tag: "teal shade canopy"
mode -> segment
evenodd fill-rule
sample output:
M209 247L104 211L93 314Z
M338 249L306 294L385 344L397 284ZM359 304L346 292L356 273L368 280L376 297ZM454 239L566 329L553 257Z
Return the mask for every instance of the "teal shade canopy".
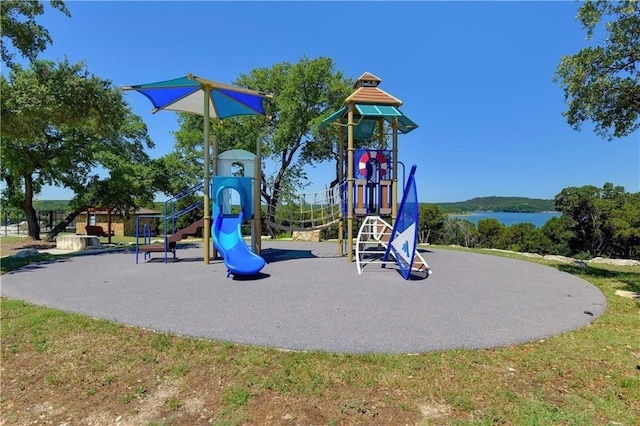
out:
M379 105L359 104L355 104L355 108L362 116L373 117L396 117L404 115L395 107L387 105Z
M398 131L404 134L408 133L419 126L403 114L397 107L389 105L361 104L355 104L354 119L355 124L354 131L354 140L362 140L371 138L376 128L377 120L383 117L387 123L391 124L396 117L398 121ZM340 122L346 125L347 107L345 106L324 119L319 128L323 129L333 123ZM347 130L345 126L345 135Z

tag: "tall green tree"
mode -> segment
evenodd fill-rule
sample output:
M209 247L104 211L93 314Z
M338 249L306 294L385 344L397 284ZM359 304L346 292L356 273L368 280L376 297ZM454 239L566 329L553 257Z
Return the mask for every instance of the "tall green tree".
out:
M517 223L504 229L496 244L497 248L520 252L525 252L545 254L549 253L550 242L541 229L536 228L532 223Z
M568 256L572 254L570 246L570 242L576 238L575 232L571 228L572 219L563 215L558 217L553 217L546 222L541 228L543 233L548 239L550 243L548 250L549 254Z
M260 186L262 197L268 207L269 220L273 220L274 210L283 194L289 191L298 191L308 184L304 166L337 159L337 136L335 132L319 131L318 126L325 117L339 108L352 90L352 81L336 70L331 59L323 57L312 59L304 57L296 63L283 62L268 68L258 68L239 76L233 84L272 94L273 98L267 101L266 107L268 118L256 116L237 117L211 123L211 136L219 139L219 151L235 148L245 149L255 153L257 140L261 142L263 162L269 164L268 172L263 174ZM202 157L202 117L181 115L181 126L176 135L176 145L175 156L183 161L185 172L193 171L195 177L201 176L202 165L198 163Z
M602 188L589 185L581 187L566 187L555 198L556 206L563 214L560 220L550 221L543 227L543 231L549 237L556 252L560 252L560 246L568 247L568 254L592 257L601 256L634 259L640 259L640 193L630 194L621 186L615 186L611 183L605 183Z
M448 217L445 221L439 237L441 244L458 245L470 248L478 246L478 232L475 224L468 220L455 217Z
M42 1L34 0L2 0L0 4L0 34L1 38L0 55L3 62L10 68L14 65L15 53L12 49L31 61L35 60L40 52L44 51L48 45L54 43L47 29L37 23L36 18L44 13L45 9ZM71 15L63 0L53 0L49 2L52 8L56 9L70 17Z
M620 211L628 200L628 196L623 187L614 185L606 182L601 189L591 185L564 188L555 198L556 208L569 218L568 226L576 237L569 243L573 253L586 253L593 257L612 254L616 226L612 220Z
M625 197L619 208L614 209L611 213L610 221L613 231L613 238L611 255L623 258L640 260L640 193L634 193Z
M575 239L570 242L570 246L573 252L582 252L587 253L593 257L598 256L602 253L605 247L606 239L605 218L602 210L598 202L600 198L600 189L592 185L587 185L580 187L568 187L563 189L555 198L556 209L562 212L570 221L568 225L575 235Z
M496 219L494 218L488 218L486 219L479 220L477 225L478 229L478 235L481 247L488 248L496 248L498 241L504 230L505 226Z
M421 243L429 243L431 237L443 229L445 222L447 218L447 214L444 212L437 206L433 204L421 203L419 206L418 240Z
M167 181L167 189L170 194L174 195L202 181L204 152L203 137L204 118L199 115L184 113L178 113L178 120L179 129L174 133L175 139L175 144L172 152L163 158L168 169L173 170ZM255 153L257 140L255 129L265 125L265 117L256 117L244 116L236 118L229 118L222 121L213 121L209 123L210 129L210 147L214 137L217 138L218 153L231 149L243 149ZM213 160L213 155L209 156Z
M261 194L267 205L267 219L272 220L278 201L283 194L304 187L306 181L305 166L337 158L337 135L327 132L318 132L318 126L327 115L340 107L352 90L352 81L343 75L342 71L336 71L332 59L324 57L313 59L304 57L295 64L284 62L271 67L254 69L249 74L240 76L237 83L267 93L272 93L274 97L267 110L272 119L260 131L264 136L263 157L275 165L275 170L269 175L263 175Z
M636 0L617 1L599 0L588 0L580 5L577 18L581 23L587 34L587 40L592 39L596 33L598 37L594 46L586 47L575 54L562 57L553 79L563 88L568 108L563 114L569 125L579 131L587 120L595 123L595 134L610 140L630 135L640 127L639 115L640 111L640 3Z
M127 218L138 208L144 206L153 206L156 192L162 192L162 186L167 174L164 164L158 160L150 160L139 144L124 143L115 150L108 148L103 151L96 153L96 161L108 171L108 176L93 175L85 181L83 190L75 193L67 208L67 215L52 229L46 235L46 240L52 241L57 234L65 229L75 218L79 214L88 207L98 207L111 210L113 214L121 215Z
M84 63L71 64L66 61L57 64L50 61L35 60L27 70L16 64L8 79L0 75L2 94L0 102L2 126L0 130L2 162L0 177L6 182L5 201L20 204L26 215L30 237L40 240L40 231L32 201L45 184L68 188L76 194L72 204L76 210L86 205L119 206L130 196L148 200L154 189L147 177L160 167L153 168L144 148L154 146L148 136L146 126L138 116L133 114L123 99L121 91L105 80L89 73Z

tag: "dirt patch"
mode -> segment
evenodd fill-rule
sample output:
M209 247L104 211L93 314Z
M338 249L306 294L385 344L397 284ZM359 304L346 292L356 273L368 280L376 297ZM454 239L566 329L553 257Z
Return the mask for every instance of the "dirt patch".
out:
M7 242L2 238L0 238L0 257L10 256L21 250L30 248L38 250L44 250L54 248L56 247L56 242L49 242L42 240L34 240L30 238L25 237L23 241L17 241Z

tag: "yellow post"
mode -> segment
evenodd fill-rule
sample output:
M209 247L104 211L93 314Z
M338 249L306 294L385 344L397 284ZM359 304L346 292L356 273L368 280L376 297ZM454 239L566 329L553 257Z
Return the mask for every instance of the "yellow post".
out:
M385 147L384 138L384 118L380 117L377 121L378 135L378 149ZM380 187L382 183L382 176L378 176L378 183L379 187L377 191L379 195L377 196L376 215L380 216L382 202L383 200L382 194L383 195L382 191ZM382 169L382 165L380 165L380 170Z
M344 140L342 124L342 119L340 119L338 129L339 129L338 144L338 159L339 163L338 172L338 179L339 185L342 185L344 181ZM344 215L339 222L338 229L339 256L344 256ZM338 194L340 198L340 204L339 208L342 210L344 193L341 187Z
M392 150L393 154L393 161L392 192L392 224L395 224L396 218L397 218L398 204L397 198L398 194L398 124L397 117L394 117L392 121L392 134L393 146Z
M213 179L215 180L218 175L218 155L219 141L218 136L214 135L213 140L213 147L212 151L213 155ZM211 235L211 224L207 225L205 222L205 232L204 230L205 235ZM213 248L213 258L217 260L218 254L215 245ZM211 210L211 203L207 206L207 210Z
M209 106L210 88L205 86L204 107L204 139L203 143L204 159L204 174L203 178L204 182L203 188L204 196L204 232L204 263L208 265L209 261L210 250L211 210L210 196L209 192L211 175L210 174L209 135L210 118L209 117Z
M353 263L353 198L354 176L353 164L354 158L354 122L353 105L348 105L348 138L347 161L348 180L347 181L347 194L348 198L347 203L347 227L348 239L347 237L348 245L348 261Z
M261 164L261 140L258 136L256 143L256 155L254 161L255 162L254 171L254 231L256 235L254 251L258 256L261 252L261 179L262 175Z

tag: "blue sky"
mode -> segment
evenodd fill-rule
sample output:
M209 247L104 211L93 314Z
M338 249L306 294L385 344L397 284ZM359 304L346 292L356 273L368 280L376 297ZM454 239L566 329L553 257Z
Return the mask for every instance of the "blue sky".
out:
M640 192L640 134L609 142L594 135L587 124L581 133L571 129L561 114L566 108L561 88L551 80L562 55L574 54L587 45L584 32L575 18L580 3L571 1L535 2L131 2L66 1L72 18L50 9L38 21L48 29L55 43L39 56L51 60L85 61L90 72L119 86L166 80L191 73L227 83L257 67L323 56L332 58L337 68L353 79L368 71L383 79L380 88L405 102L400 110L419 125L418 129L399 138L399 159L409 167L416 163L418 195L421 202L454 202L482 196L520 196L551 199L567 186L602 185L607 182L623 186L629 192ZM149 153L155 158L172 151L177 114L168 111L152 115L149 100L132 91L124 95L135 113L142 116L157 147ZM306 169L312 181L330 182L332 168L327 165ZM48 187L39 199L69 199L69 193Z

